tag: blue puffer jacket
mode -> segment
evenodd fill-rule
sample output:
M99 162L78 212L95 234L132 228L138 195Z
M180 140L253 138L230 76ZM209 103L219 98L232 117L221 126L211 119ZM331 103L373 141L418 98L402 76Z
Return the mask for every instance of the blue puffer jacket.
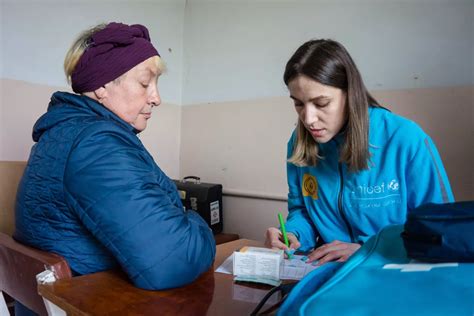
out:
M136 286L145 289L163 289L177 287L191 282L211 267L215 254L215 243L211 230L198 214L192 211L184 211L174 183L161 171L136 135L134 128L101 105L88 97L58 92L53 95L47 112L35 124L33 132L34 145L23 177L19 186L16 204L16 230L14 237L21 242L44 250L57 253L66 258L72 270L78 274L86 274L113 268L119 264Z

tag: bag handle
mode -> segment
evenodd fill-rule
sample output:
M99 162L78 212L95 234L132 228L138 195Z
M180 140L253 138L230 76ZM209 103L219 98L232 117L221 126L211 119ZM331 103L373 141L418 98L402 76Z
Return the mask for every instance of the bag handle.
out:
M200 179L201 181L200 177L194 176L187 176L182 178L181 182L194 182L192 183L200 184Z
M441 236L437 234L430 234L432 235L426 234L420 234L404 231L401 233L401 237L406 241L411 241L435 245L441 245L442 243L442 236Z

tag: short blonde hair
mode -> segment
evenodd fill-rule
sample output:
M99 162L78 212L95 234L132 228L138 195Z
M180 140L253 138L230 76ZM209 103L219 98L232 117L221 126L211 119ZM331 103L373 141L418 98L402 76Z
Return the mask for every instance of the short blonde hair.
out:
M108 24L102 23L84 31L78 36L69 49L66 55L64 62L64 70L66 77L68 83L71 84L71 76L80 58L84 52L90 44L90 40L93 34L105 28Z
M166 65L162 58L160 56L156 55L154 57L157 67L160 72L160 74L163 74L167 69Z

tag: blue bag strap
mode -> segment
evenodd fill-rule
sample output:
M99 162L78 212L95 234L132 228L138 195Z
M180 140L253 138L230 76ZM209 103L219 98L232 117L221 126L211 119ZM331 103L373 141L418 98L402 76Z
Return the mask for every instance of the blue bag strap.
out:
M340 262L329 262L314 270L302 279L291 291L280 308L277 315L296 315L300 306L310 295L315 293L328 279L330 279L343 264Z

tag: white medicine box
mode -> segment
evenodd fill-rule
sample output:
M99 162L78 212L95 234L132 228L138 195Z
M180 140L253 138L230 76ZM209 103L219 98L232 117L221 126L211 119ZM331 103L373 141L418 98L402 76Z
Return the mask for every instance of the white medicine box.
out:
M258 247L243 247L242 249L234 252L233 269L233 274L236 276L250 276L263 277L278 280L280 277L280 272L283 266L284 258L283 250Z

